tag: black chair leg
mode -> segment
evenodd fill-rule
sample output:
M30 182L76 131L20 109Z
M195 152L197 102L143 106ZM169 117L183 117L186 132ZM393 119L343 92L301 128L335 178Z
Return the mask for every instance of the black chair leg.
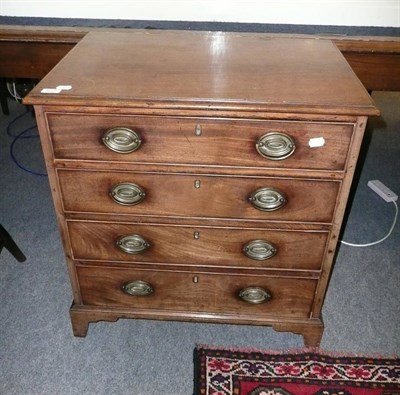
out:
M4 115L9 115L9 109L7 101L7 92L6 79L2 77L0 79L0 102L2 111Z
M19 262L24 262L26 259L25 255L22 252L9 234L1 224L0 227L0 253L4 246Z

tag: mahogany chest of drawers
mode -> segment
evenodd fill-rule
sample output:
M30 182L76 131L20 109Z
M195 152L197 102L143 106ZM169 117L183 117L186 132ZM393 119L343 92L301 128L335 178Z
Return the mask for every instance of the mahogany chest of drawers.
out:
M349 191L368 115L379 114L373 102L337 49L329 40L272 38L262 34L156 31L90 32L40 83L24 101L34 105L73 291L74 301L70 311L74 335L85 336L90 322L123 318L139 318L267 325L279 330L302 334L308 346L318 346L323 330L321 312Z

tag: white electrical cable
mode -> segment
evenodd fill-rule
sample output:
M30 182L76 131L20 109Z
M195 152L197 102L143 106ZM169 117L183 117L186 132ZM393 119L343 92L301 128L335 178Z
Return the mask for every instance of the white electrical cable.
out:
M367 247L375 245L382 242L388 238L391 235L396 224L397 219L399 210L396 201L392 201L392 202L395 206L395 216L391 227L387 235L384 237L374 242L363 244L355 244L351 243L341 240L340 242L348 246L355 247Z
M16 85L15 82L9 83L11 82L8 82L6 83L7 89L10 94L16 101L20 102L22 99L20 95L18 93L16 89Z

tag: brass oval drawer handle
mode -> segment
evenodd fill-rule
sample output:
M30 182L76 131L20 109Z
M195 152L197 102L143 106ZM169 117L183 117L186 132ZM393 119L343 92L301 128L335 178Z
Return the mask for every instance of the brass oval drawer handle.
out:
M257 141L256 148L259 154L264 157L270 160L282 160L287 158L293 154L296 148L294 141L291 136L281 132L271 132L259 137L261 138Z
M257 209L263 211L272 211L277 210L283 207L287 202L287 197L283 192L276 188L268 187L263 187L265 188L260 188L254 191L249 198L250 203Z
M104 133L102 140L105 146L111 150L118 153L130 153L136 151L141 145L142 141L140 137L136 132L131 129L122 127L118 127L109 130Z
M253 287L246 287L239 291L238 295L241 300L250 304L258 304L265 303L271 300L272 296L268 291L260 287L255 287L251 286Z
M140 235L134 234L129 235L120 236L116 242L118 248L125 253L134 255L143 253L150 247L150 243L149 243Z
M133 183L119 183L121 184L114 185L111 190L109 194L113 201L121 205L134 205L138 204L143 201L146 195L143 189L139 186Z
M122 291L128 295L135 296L147 296L153 293L154 291L153 287L148 283L144 281L140 280L134 280L129 282L122 285Z
M277 254L278 250L276 246L269 241L261 240L253 240L245 245L243 248L243 253L249 258L255 260L266 260L271 258Z

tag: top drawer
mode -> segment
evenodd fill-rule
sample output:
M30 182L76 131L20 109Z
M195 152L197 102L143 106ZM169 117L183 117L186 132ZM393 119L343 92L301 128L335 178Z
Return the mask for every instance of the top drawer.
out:
M344 169L353 130L353 124L333 124L318 122L248 120L146 116L129 116L85 114L68 114L46 113L48 121L55 157L59 159L67 159L160 164L195 165L215 165L222 166L330 170L340 171ZM119 150L128 149L133 135L128 129L135 132L140 140L140 145L134 152L126 153L114 152L103 143L103 137L109 129L119 128L124 130L112 135L108 142ZM323 146L310 148L310 139L324 138Z

